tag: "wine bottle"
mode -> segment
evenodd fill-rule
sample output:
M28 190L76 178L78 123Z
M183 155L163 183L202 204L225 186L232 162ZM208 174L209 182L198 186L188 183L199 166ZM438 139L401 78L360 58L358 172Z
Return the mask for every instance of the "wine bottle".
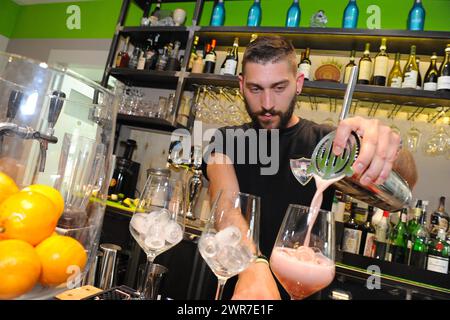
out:
M410 265L420 269L425 269L426 265L426 260L427 256L429 235L426 224L426 208L423 204L422 209L422 213L419 226L412 236L414 239L414 243L412 244L411 255L409 261Z
M205 55L204 73L214 73L215 69L216 62L217 56L215 52L216 40L217 39L212 39L210 48L209 52Z
M439 205L437 209L431 214L430 223L430 235L432 238L436 238L437 234L440 229L443 229L446 234L449 229L450 216L449 215L445 210L445 202L446 198L442 195L439 200Z
M445 58L441 65L439 70L439 74L437 88L438 91L450 91L450 44L447 44L445 51Z
M412 44L410 52L410 55L406 64L403 71L403 77L402 88L411 88L415 89L417 87L418 67L416 61L416 46Z
M437 89L438 72L436 64L437 56L435 52L434 51L432 57L431 55L431 60L430 65L427 71L426 72L424 79L423 89L429 91L436 91Z
M118 53L116 60L116 68L127 68L129 64L130 58L129 54L128 53L129 42L130 38L128 36L125 40L122 50Z
M304 80L309 80L310 78L311 62L309 57L310 55L310 48L306 48L306 49L298 66L298 72L302 73L304 76Z
M226 61L224 70L224 74L227 75L236 75L238 64L239 58L238 58L239 38L235 37L231 53L229 59Z
M178 57L181 45L181 42L179 41L175 41L174 45L174 49L172 51L167 64L166 69L168 71L178 71L181 69L181 65L179 60Z
M197 48L199 40L199 36L195 36L194 38L193 45L191 51L191 53L188 64L187 71L192 71L193 64L194 60L198 57L197 50Z
M407 229L406 225L407 215L407 210L408 209L404 208L401 213L400 221L397 224L392 230L390 237L390 261L397 263L402 263L402 264L406 262L407 244Z
M350 77L352 68L356 65L354 61L355 61L355 50L352 50L351 52L350 59L349 63L345 66L344 72L343 83L346 84L349 82Z
M225 66L227 61L230 57L232 50L230 47L228 50L227 48L227 53L226 57L223 62L221 66L220 73L222 75L224 75L225 70Z
M160 55L158 45L160 35L156 34L152 42L151 46L147 52L147 59L145 69L150 70L154 70L156 69L156 65L159 59Z
M390 232L389 213L388 211L384 211L383 216L380 221L375 227L374 252L372 256L377 259L381 260L385 260L389 249L388 244L389 241L388 237Z
M342 244L342 251L349 252L349 253L358 254L360 249L361 242L362 230L361 226L357 223L355 219L355 215L356 203L352 201L351 207L352 205L350 220L344 224L344 230Z
M385 86L386 85L386 81L388 70L388 66L389 58L386 52L386 38L382 38L380 48L380 52L378 52L374 60L374 72L372 82L373 85L381 86Z
M359 10L355 0L349 0L349 1L344 11L343 19L342 24L342 28L356 28L357 26L358 18L359 14Z
M161 14L161 1L158 1L153 11L150 15L149 21L150 19L150 25L154 25L159 21Z
M420 31L424 29L425 15L425 11L423 7L422 2L421 0L414 0L414 4L412 8L410 10L408 15L407 26L408 30L416 31Z
M362 230L361 245L359 254L364 256L371 257L372 257L373 252L373 248L375 237L375 229L372 224L371 221L373 217L374 212L374 208L372 206L368 206L368 214L366 222L362 225Z
M365 46L365 50L362 57L359 62L359 68L357 84L369 84L371 78L372 68L372 61L370 57L370 43L366 43Z
M301 10L299 4L299 0L294 0L288 10L286 20L286 27L298 27L300 22L301 16Z
M400 53L396 53L395 61L393 66L389 74L387 85L388 87L401 88L403 79L403 75L400 64L400 57L401 57Z
M416 88L417 90L421 90L422 88L422 79L420 71L420 58L416 57L417 71L418 71L417 74L417 81Z
M250 8L248 13L247 26L257 27L260 26L262 15L261 5L260 4L260 0L254 0L253 4Z
M225 13L224 0L218 0L218 1L214 7L212 13L210 24L212 26L223 26L225 19Z
M446 274L448 273L449 263L450 246L446 241L446 233L443 229L439 229L437 234L437 238L431 242L428 250L427 265L427 270L441 273Z

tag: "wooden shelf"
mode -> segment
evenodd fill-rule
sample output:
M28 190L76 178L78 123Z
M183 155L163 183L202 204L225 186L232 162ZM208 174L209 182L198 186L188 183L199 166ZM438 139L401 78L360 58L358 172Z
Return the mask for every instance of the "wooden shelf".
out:
M124 83L131 86L144 87L151 87L165 89L171 89L175 90L177 85L178 79L177 73L174 71L165 71L143 70L138 70L126 68L114 68L110 70L110 75Z
M368 85L358 85L355 86L354 99L379 103L386 103L418 107L434 108L442 106L446 107L450 107L450 93L446 92L433 92L421 90L383 87ZM305 81L302 93L302 95L307 95L320 97L337 98L343 98L345 93L346 85L339 83L323 81ZM239 87L238 76L227 76L212 74L199 74L191 73L187 78L187 87L192 89L194 85L211 85L216 86Z
M439 56L443 56L446 44L450 42L450 32L430 31L388 30L349 29L335 28L298 28L276 27L211 27L201 27L196 34L200 36L202 42L215 38L219 46L232 46L235 37L239 37L240 45L245 46L250 42L251 34L255 33L259 35L270 35L277 34L285 37L291 40L297 49L309 47L313 50L327 50L350 51L352 50L363 51L365 43L370 43L372 52L377 51L382 37L387 38L387 51L391 53L400 52L404 54L409 54L411 45L415 44L417 48L417 55L430 55L434 52L437 52Z

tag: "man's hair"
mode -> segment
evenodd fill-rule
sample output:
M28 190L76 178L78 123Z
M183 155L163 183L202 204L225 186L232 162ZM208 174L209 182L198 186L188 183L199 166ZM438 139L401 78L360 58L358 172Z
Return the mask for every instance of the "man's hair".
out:
M280 36L259 36L256 40L249 44L245 51L242 64L242 72L245 73L245 67L248 62L258 63L259 64L276 63L280 61L285 60L290 63L292 68L295 73L297 72L297 59L294 47L290 41Z

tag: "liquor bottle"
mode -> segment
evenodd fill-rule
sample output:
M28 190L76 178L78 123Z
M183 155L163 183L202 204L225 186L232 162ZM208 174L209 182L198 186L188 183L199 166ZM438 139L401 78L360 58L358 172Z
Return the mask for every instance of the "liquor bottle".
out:
M139 57L137 66L137 70L144 70L147 58L146 59L147 50L144 48L141 52Z
M354 202L352 202L351 207L351 213L350 220L344 224L344 230L342 244L342 251L349 252L349 253L358 254L360 249L361 241L362 229L360 225L356 223L355 216L355 209L357 204Z
M370 43L366 43L365 46L365 50L362 58L360 59L359 64L358 80L357 81L358 84L369 84L371 78L372 68L372 61L370 57Z
M393 66L389 74L387 85L389 87L397 88L401 88L402 86L403 79L403 75L400 64L400 57L401 57L400 53L396 53L395 61Z
M414 234L415 235L417 231L417 230L420 226L420 220L422 213L422 200L418 200L415 208L412 209L412 218L408 221L407 225L408 243L407 241L408 255L408 263L409 265L409 261L413 244L415 240Z
M141 53L141 49L137 46L136 45L133 51L132 55L129 62L129 66L128 67L132 69L137 69L138 61L139 63L139 58Z
M439 229L436 240L431 241L428 249L427 266L427 270L442 273L447 275L449 268L449 261L450 247L446 240L446 233L443 229Z
M407 25L407 29L409 30L416 31L420 31L424 29L425 13L425 11L422 5L422 1L420 0L414 0L414 4L413 6L410 10L408 16Z
M248 13L247 26L251 26L256 27L260 26L262 17L262 11L260 3L260 0L254 0L253 4L250 8Z
M371 222L374 213L374 209L372 206L368 206L368 216L366 221L362 226L362 231L361 244L359 254L364 256L371 257L372 257L373 251L372 249L374 244L375 236L375 229Z
M158 45L158 43L160 35L156 34L154 38L151 42L151 46L147 51L147 59L145 69L150 70L155 70L158 61L160 56Z
M388 243L389 239L388 238L390 232L389 215L389 211L384 211L381 219L379 223L375 227L374 253L371 255L375 258L381 260L385 260L389 248Z
M252 34L249 42L250 43L254 42L257 38L259 36L256 34Z
M204 68L204 64L203 57L200 55L194 60L193 65L191 72L194 73L202 73Z
M435 239L439 230L439 229L443 229L446 234L449 229L450 216L449 215L445 210L445 200L446 200L444 196L441 196L439 201L439 205L437 209L431 214L430 223L430 236Z
M197 48L199 40L199 36L195 36L194 38L193 45L191 50L191 54L190 56L188 65L187 70L189 72L193 71L192 70L194 60L198 57L197 50Z
M212 13L210 24L212 26L223 26L225 18L225 13L224 0L218 0L218 1L214 7Z
M356 3L356 0L349 0L349 1L344 11L343 17L342 28L356 28L357 26L359 11L358 7Z
M356 65L354 61L355 61L355 50L352 50L351 52L350 59L349 63L345 66L344 72L343 83L346 84L349 82L350 77L352 68Z
M207 73L214 73L216 62L217 56L215 52L216 40L217 39L212 39L210 49L207 53L205 57L204 71L202 72Z
M161 1L158 1L156 4L154 9L150 15L149 20L151 26L157 25L156 24L159 20L161 16Z
M236 73L238 66L238 54L239 42L239 38L235 37L234 41L230 56L226 61L225 63L224 72L225 75L236 75Z
M168 62L166 68L167 71L179 71L181 68L181 64L179 58L178 60L179 51L181 46L181 42L179 41L175 41L174 45L174 49L172 51Z
M227 50L227 54L221 66L220 70L220 74L223 75L224 75L226 63L229 58L230 58L232 51L232 49L230 48L228 49Z
M426 265L426 260L427 256L429 235L426 224L426 208L424 204L422 207L422 213L419 226L416 230L411 236L414 240L412 245L411 254L409 260L409 265L413 266L420 269L425 269Z
M301 16L301 10L299 4L299 0L294 0L288 10L286 20L286 27L298 27L300 22Z
M407 218L407 210L408 209L404 208L401 213L400 221L397 224L392 230L390 237L390 253L389 251L390 258L389 260L396 263L406 263L407 243L408 239L406 222Z
M159 56L159 58L156 65L156 70L159 71L164 71L167 65L169 58L169 51L171 51L169 45L165 45L163 49L163 54Z
M429 91L437 91L438 72L436 64L437 56L435 52L434 51L431 57L431 62L429 67L425 75L424 80L423 89Z
M402 88L411 88L415 89L417 85L418 69L418 67L416 63L416 46L412 44L410 52L410 55L406 64L404 67L403 73L403 77Z
M380 51L376 56L374 60L374 72L372 82L373 85L381 86L385 86L386 84L386 80L388 72L388 66L389 58L386 52L386 38L382 38L380 47Z
M129 54L128 53L129 42L130 38L128 36L125 40L122 50L118 53L116 60L116 68L127 68L129 64L130 58Z
M304 77L304 80L309 80L310 78L311 62L309 58L310 52L310 48L306 48L306 50L303 57L300 62L298 66L298 72L303 73Z
M416 58L416 62L418 70L417 77L417 81L416 88L417 90L421 90L422 88L422 78L420 72L420 58Z
M441 65L439 70L439 74L437 88L438 91L450 91L450 44L447 44L445 51L445 58Z

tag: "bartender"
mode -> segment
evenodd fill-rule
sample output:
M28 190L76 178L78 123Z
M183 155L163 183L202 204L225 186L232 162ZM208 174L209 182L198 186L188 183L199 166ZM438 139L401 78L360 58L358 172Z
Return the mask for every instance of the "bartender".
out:
M328 133L335 128L318 124L294 115L296 101L302 90L304 79L303 74L297 72L297 61L295 49L290 41L278 36L261 36L251 43L245 51L242 64L242 73L239 77L241 92L244 98L246 109L252 121L244 125L219 129L210 144L203 168L204 175L209 181L210 197L214 198L219 190L232 190L261 196L260 241L261 255L269 258L284 215L289 204L297 204L309 206L316 189L313 179L308 174L295 178L290 164L308 165L315 146ZM399 157L401 145L401 137L376 119L366 119L359 117L352 117L339 122L333 146L333 152L337 155L341 154L352 131L362 137L361 151L353 167L356 174L360 174L360 182L364 185L371 183L382 184L387 178L398 158L402 158L407 165L403 165L408 176L414 176L415 167L412 158ZM270 270L268 260L258 259L245 270L239 274L232 299L280 299L280 289ZM330 211L334 190L330 187L324 194L322 208ZM231 142L236 142L244 136L248 138L244 144L239 147L229 147ZM271 163L261 157L262 149L269 150ZM250 137L254 136L252 130L259 140L255 144ZM267 141L267 148L260 148ZM251 160L257 155L257 163ZM277 139L273 145L273 138Z

